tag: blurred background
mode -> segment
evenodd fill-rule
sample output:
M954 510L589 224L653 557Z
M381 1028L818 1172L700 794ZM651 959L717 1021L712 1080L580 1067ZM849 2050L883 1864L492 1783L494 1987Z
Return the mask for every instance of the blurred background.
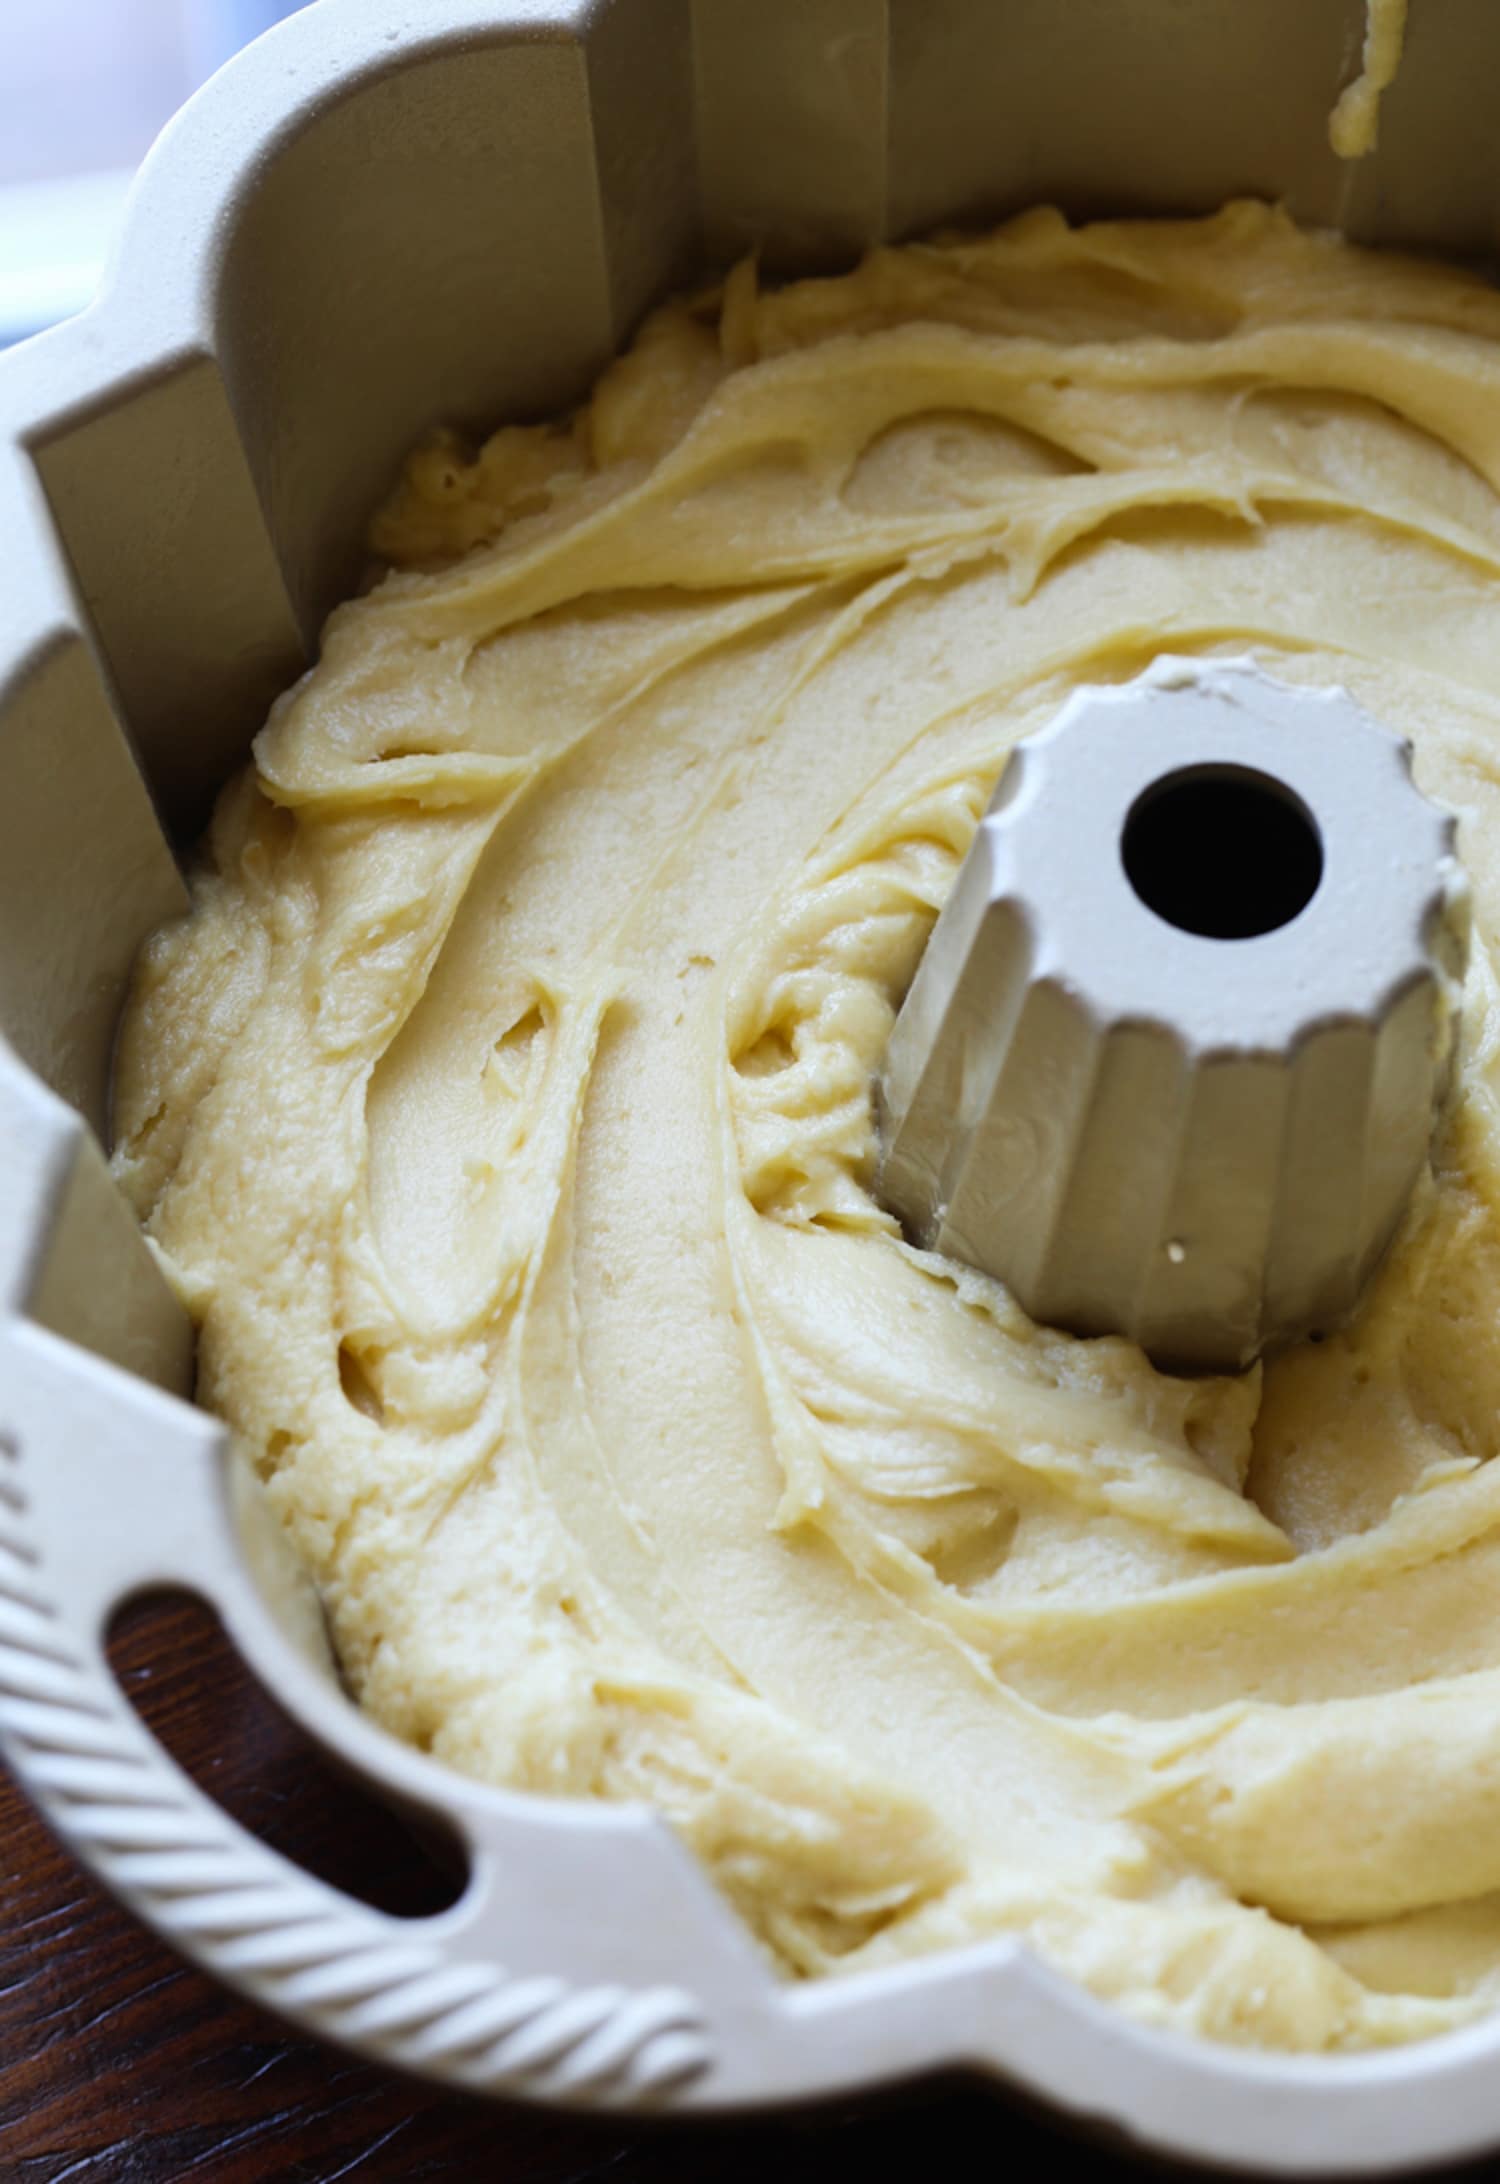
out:
M80 310L93 294L113 238L130 178L153 139L181 102L234 51L306 0L0 0L0 346Z

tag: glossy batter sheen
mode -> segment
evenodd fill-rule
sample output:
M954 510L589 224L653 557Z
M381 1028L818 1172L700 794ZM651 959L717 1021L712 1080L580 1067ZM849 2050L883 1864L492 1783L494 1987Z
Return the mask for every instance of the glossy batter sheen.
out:
M463 1771L541 1791L656 1802L782 1968L819 1975L1010 1932L1137 2016L1227 2040L1315 2050L1433 2033L1500 1990L1500 1153L1494 948L1500 904L1500 297L1474 278L1301 235L1274 212L1241 204L1204 223L1070 227L1039 211L986 238L879 252L851 276L762 293L752 269L654 316L575 422L419 452L377 532L394 574L331 618L319 665L279 706L217 814L189 918L150 944L119 1057L117 1168L202 1325L202 1399L233 1423L322 1589L350 1679L379 1720ZM1032 1325L995 1283L908 1247L872 1195L871 1079L900 998L1009 747L1085 680L1130 678L1165 651L1252 654L1277 677L1339 683L1416 740L1419 782L1458 807L1477 908L1460 1096L1396 1252L1354 1327L1234 1381L1163 1378L1125 1341L1077 1341Z

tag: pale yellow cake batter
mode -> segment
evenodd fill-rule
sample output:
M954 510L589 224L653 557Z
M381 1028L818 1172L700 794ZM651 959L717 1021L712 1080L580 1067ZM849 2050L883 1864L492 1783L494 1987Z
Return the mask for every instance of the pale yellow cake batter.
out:
M1302 236L1276 213L1242 204L1205 223L1082 228L1038 211L990 238L877 253L853 276L762 293L752 270L655 315L573 424L500 431L475 458L446 438L417 455L376 539L398 572L331 618L320 664L280 705L218 811L190 918L150 944L119 1056L117 1169L201 1324L202 1400L231 1421L323 1589L348 1676L376 1717L460 1770L531 1789L659 1804L781 1967L822 1974L1009 1931L1138 2016L1231 2040L1314 2050L1432 2033L1500 2000L1500 1019L1500 296L1471 277ZM1460 1096L1394 1257L1354 1328L1231 1382L1166 1379L1124 1341L1082 1342L1033 1326L990 1280L907 1247L873 1196L870 1080L906 982L1009 748L1083 681L1132 677L1164 651L1252 653L1275 676L1346 686L1416 742L1419 782L1458 807L1477 911Z
M1364 158L1377 147L1381 96L1395 81L1402 58L1407 26L1408 0L1366 0L1366 21L1358 74L1342 91L1330 115L1328 133L1331 147L1340 158L1353 161Z

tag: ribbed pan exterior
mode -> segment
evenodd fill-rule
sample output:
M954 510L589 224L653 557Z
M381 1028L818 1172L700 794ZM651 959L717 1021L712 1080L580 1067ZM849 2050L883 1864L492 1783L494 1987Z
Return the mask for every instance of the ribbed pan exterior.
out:
M1342 1321L1392 1237L1424 1160L1450 1068L1468 921L1468 891L1453 851L1455 820L1415 788L1408 747L1337 690L1292 689L1244 663L1163 662L1134 684L1080 691L1051 725L1014 751L899 1016L882 1078L883 1192L916 1241L997 1274L1036 1318L1086 1334L1126 1333L1169 1368L1235 1371L1271 1344Z

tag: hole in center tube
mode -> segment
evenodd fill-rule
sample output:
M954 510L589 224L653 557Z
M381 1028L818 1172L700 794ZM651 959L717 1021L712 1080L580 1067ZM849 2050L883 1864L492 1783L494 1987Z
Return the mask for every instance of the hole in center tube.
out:
M1131 807L1121 838L1122 863L1133 890L1145 906L1180 931L1214 939L1237 940L1264 936L1289 924L1310 902L1323 876L1323 848L1315 820L1301 800L1273 776L1233 765L1205 765L1173 771L1147 788Z

